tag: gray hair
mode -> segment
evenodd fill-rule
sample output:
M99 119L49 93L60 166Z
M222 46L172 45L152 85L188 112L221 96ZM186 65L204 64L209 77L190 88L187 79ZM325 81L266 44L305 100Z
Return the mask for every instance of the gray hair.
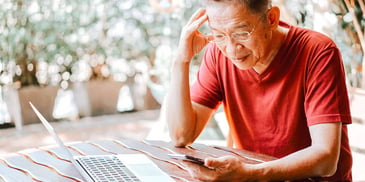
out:
M254 14L262 14L266 12L270 7L271 9L271 0L201 0L203 4L203 6L208 6L213 3L223 3L232 4L236 3L248 9L249 11L250 12Z

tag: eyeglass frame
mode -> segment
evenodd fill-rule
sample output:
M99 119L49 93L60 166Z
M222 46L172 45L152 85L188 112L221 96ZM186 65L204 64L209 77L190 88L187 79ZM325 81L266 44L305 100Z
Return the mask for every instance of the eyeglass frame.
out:
M219 34L217 34L222 36L222 40L220 41L216 41L216 39L213 31L212 30L213 39L212 41L216 43L218 45L222 45L226 43L227 37L231 37L235 42L246 42L251 39L251 34L256 30L257 26L261 20L263 16L264 18L266 15L266 13L264 13L264 14L260 16L259 20L260 21L256 24L255 25L251 31L247 31L233 32L229 35ZM248 33L247 38L243 40L242 39L240 40L234 37L236 36L233 36L237 34L241 34L244 33Z

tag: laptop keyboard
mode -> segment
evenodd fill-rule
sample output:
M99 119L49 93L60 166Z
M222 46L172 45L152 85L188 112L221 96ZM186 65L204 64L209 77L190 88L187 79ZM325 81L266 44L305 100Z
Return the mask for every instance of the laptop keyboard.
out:
M94 180L100 182L141 182L116 156L89 156L91 157L87 157L77 158L78 162L82 165Z

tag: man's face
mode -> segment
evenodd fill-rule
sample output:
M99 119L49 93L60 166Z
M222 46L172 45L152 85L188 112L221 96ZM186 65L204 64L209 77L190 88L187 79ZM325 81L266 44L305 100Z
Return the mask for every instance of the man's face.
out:
M265 15L254 15L249 13L247 9L241 6L232 4L233 5L212 5L207 7L207 11L209 26L211 29L213 36L218 47L223 53L226 56L240 69L245 70L249 69L255 66L267 52L266 47L269 42L266 38L263 24L261 19Z

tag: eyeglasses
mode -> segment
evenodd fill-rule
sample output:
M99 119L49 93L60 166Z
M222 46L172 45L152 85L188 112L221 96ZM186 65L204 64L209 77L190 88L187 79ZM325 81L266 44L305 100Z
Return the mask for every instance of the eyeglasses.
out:
M235 32L231 33L230 37L236 41L237 42L244 42L248 41L251 37L252 32L256 29L252 29L249 33L249 31L245 31ZM225 44L227 39L229 36L230 35L227 35L216 33L213 32L213 41L218 45L223 45Z
M234 41L239 42L245 42L249 40L251 38L251 34L255 31L257 24L255 24L251 31L242 31L234 32L229 35L225 35L223 34L214 32L212 33L213 37L213 41L218 45L225 45L226 43L227 38L231 37ZM266 15L267 14L263 14L260 18L259 20Z

